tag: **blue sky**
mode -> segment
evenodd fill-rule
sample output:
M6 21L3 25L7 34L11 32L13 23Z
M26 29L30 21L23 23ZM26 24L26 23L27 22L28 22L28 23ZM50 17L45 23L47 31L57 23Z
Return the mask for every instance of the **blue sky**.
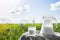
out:
M30 21L30 17L32 19L39 20L39 22L42 22L42 16L45 15L52 15L57 18L58 22L60 22L59 19L60 21L59 16L60 18L60 14L59 10L57 11L51 11L50 8L50 4L52 4L58 2L60 0L31 0L30 3L30 10L29 15L29 19ZM31 16L32 16L33 17L31 17ZM36 22L37 22L37 21L36 20Z
M59 20L60 20L60 10L57 10L60 9L60 8L57 7L57 6L60 6L59 4L60 4L60 2L59 2L60 0L10 0L8 1L8 0L0 0L0 21L1 23L4 23L5 20L5 24L6 22L9 22L10 19L11 23L20 23L20 22L27 22L27 23L30 22L31 24L32 20L35 20L37 24L38 22L42 22L43 19L42 19L42 16L44 16L44 15L52 15L57 18L58 22L60 22ZM51 6L51 4L54 4ZM52 9L51 11L50 9ZM3 20L2 22L1 20ZM55 5L58 4L58 5ZM17 11L19 11L17 12ZM57 2L57 3L56 3ZM59 3L58 2L59 2ZM55 8L54 7L55 7ZM53 10L54 9L54 10Z
M50 13L48 12L49 10L49 1L45 0L32 0L30 6L31 6L31 10L29 11L34 15L32 16L37 16L38 17L42 15L40 14Z

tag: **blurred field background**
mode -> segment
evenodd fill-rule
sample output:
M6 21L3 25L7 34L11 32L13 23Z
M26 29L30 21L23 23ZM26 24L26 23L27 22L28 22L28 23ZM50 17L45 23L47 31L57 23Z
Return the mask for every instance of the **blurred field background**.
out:
M28 24L0 24L0 40L18 40L18 39L23 33L27 31L29 25L30 26L36 26L37 30L40 30L42 25L41 23L37 24L33 23L35 24L31 24L27 23ZM60 23L57 24L58 28L56 28L56 24L54 23L53 25L55 33L56 32L60 32Z

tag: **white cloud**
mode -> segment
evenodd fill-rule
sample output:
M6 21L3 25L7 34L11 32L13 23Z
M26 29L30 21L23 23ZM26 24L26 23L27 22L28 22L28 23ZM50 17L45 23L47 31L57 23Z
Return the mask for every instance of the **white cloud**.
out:
M28 13L30 9L30 5L29 4L25 4L24 7L21 6L11 9L9 12L14 15L21 15L23 13L24 16L24 13Z
M50 10L57 11L55 10L60 10L60 1L58 1L58 2L50 4Z
M21 0L16 0L18 1L14 0L0 0L0 15L4 16L5 15L9 13L6 13L10 10L9 9L15 8L17 6L21 4Z
M30 8L30 5L28 4L26 4L23 9L23 11L28 12L29 12Z
M24 13L28 13L30 9L30 7L28 3L30 2L28 0L0 0L0 17L1 19L0 19L0 23L4 23L4 22L7 23L7 22L10 22L9 20L11 20L11 23L19 23L20 22L20 19L24 18L23 16L22 18L20 17L22 12L23 12L23 15L24 15ZM27 1L25 2L25 1ZM24 3L25 2L25 3ZM27 3L26 3L27 2Z

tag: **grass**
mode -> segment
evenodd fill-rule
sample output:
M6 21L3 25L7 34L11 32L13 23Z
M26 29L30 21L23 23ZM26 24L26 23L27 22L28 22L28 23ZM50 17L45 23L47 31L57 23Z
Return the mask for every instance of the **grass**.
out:
M39 24L0 24L0 40L18 40L19 37L28 30L28 26L36 26L37 30L40 30L42 25L41 23ZM55 23L53 24L54 30L54 31L59 32L60 32L60 24L59 22L57 26L59 27L57 28L56 29L56 24Z

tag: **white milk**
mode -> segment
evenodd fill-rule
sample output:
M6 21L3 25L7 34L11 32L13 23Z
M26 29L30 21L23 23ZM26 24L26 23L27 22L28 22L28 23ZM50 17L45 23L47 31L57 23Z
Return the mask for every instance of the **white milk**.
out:
M31 36L35 36L36 32L36 27L28 27L28 34Z

